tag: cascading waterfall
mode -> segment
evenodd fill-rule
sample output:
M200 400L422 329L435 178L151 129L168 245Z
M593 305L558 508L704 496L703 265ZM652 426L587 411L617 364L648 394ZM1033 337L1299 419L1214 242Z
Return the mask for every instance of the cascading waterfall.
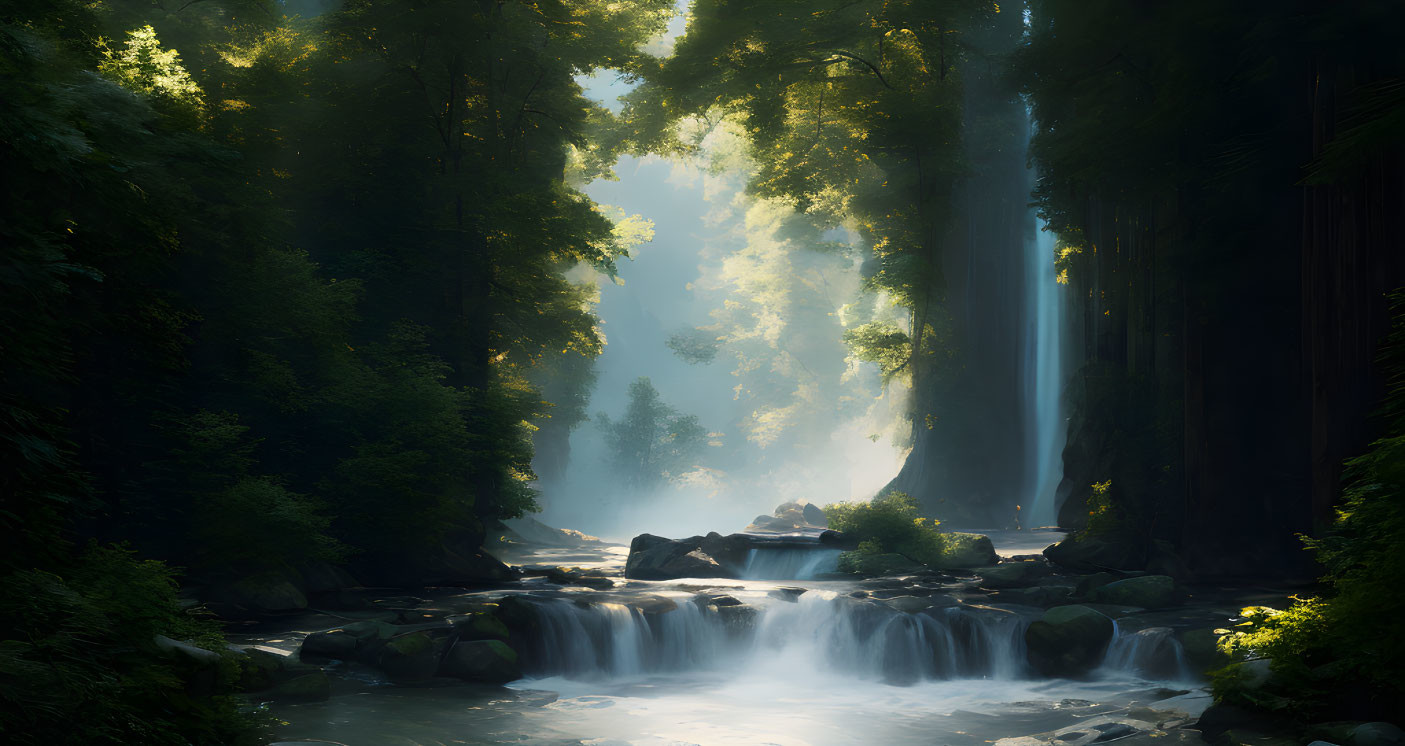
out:
M1040 219L1031 212L1030 219L1037 228L1034 239L1027 242L1026 254L1027 322L1023 377L1028 463L1026 473L1028 482L1025 491L1028 509L1023 521L1026 528L1056 524L1055 494L1062 475L1062 451L1066 434L1061 398L1065 378L1062 357L1063 302L1055 268L1055 238Z
M1024 672L1023 632L1028 622L1019 615L994 609L934 608L913 614L897 611L875 601L856 599L825 591L808 591L793 602L774 600L758 608L719 607L689 599L666 611L648 612L619 603L579 604L562 598L534 602L539 629L523 661L530 675L576 678L609 678L744 665L840 673L902 686L929 679L978 678L1014 679Z
M835 572L841 550L836 549L801 547L763 547L750 549L743 572L743 578L757 580L810 580L823 573Z

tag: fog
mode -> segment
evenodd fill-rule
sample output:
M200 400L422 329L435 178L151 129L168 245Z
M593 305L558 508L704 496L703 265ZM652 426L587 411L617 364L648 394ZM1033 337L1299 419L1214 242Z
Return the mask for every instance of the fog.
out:
M605 347L595 364L598 377L587 411L618 420L628 407L628 386L641 376L649 379L665 404L684 415L695 415L708 434L707 446L686 468L648 489L628 489L612 466L603 430L592 420L573 431L565 476L541 482L543 521L621 540L641 532L682 535L710 530L735 531L783 501L804 500L820 504L871 497L896 474L906 453L902 383L884 386L876 366L851 359L842 338L843 328L882 316L898 323L901 315L885 299L861 291L862 250L843 229L815 229L786 206L757 200L743 193L748 167L738 135L721 129L706 138L703 156L692 160L624 157L616 169L619 181L595 181L584 188L592 199L621 213L653 221L654 238L619 265L618 280L578 270L578 276L599 286L598 316ZM716 346L716 357L705 363L685 361L668 346L669 337L680 333ZM623 88L619 82L595 78L591 92L603 100Z

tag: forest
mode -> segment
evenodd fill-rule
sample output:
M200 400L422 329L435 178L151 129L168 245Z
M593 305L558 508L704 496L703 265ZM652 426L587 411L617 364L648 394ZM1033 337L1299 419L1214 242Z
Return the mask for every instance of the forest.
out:
M1405 4L1391 1L906 0L0 0L0 739L15 744L910 743L1080 746L1084 743L1384 746L1405 743L1405 294Z

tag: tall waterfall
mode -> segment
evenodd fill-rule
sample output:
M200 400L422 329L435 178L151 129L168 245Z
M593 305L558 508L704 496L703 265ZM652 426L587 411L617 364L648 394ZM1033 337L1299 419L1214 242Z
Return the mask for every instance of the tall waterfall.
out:
M1024 527L1053 525L1056 521L1055 493L1062 476L1062 452L1066 436L1065 417L1061 402L1065 376L1062 351L1063 309L1062 287L1056 279L1054 235L1031 210L1030 220L1036 228L1034 237L1026 242L1025 270L1026 274L1026 341L1022 375L1027 463L1026 471Z

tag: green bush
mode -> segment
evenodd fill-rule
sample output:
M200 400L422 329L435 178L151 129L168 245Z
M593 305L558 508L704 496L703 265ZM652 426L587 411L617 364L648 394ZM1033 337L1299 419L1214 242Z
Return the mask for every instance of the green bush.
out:
M830 528L859 538L860 543L857 551L867 554L897 553L921 564L938 565L946 549L946 536L937 530L938 521L921 516L916 500L904 492L887 492L869 502L855 502L831 504L824 508Z
M6 713L0 724L0 740L15 744L257 744L257 722L240 711L234 689L239 667L215 627L181 610L170 570L161 562L136 559L128 549L94 546L79 557L65 577L40 570L22 570L0 578L0 709ZM215 664L204 664L160 650L155 643L156 634L187 642L222 655Z

